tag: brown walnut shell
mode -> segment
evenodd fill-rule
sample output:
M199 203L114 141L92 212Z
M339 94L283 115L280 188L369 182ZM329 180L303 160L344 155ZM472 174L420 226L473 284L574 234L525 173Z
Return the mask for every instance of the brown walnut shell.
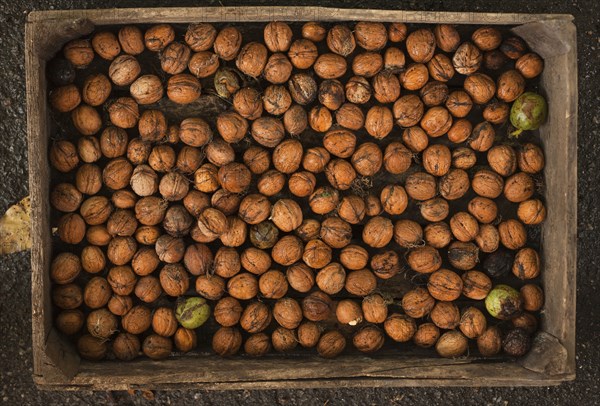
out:
M361 222L364 218L366 214L366 205L364 199L359 196L355 195L350 195L343 197L337 209L337 212L341 219L351 224L357 224Z
M367 142L360 145L353 154L351 161L354 168L358 173L364 176L372 176L379 172L383 163L383 155L380 148L375 143Z
M182 73L187 68L191 55L190 47L178 42L172 42L160 53L161 69L167 73L174 75Z
M412 162L412 153L400 142L392 142L386 147L383 159L384 166L387 171L393 174L398 174L406 172L409 168Z
M509 117L510 110L510 106L506 103L501 101L491 101L485 108L483 112L483 118L493 124L503 124Z
M510 70L505 72L504 72L498 77L496 94L499 99L508 103L512 102L518 98L525 90L525 78L516 70Z
M420 96L426 106L439 106L443 104L446 100L448 96L448 87L445 83L436 81L429 81L420 91Z
M452 62L446 55L442 54L435 54L432 58L427 65L429 72L430 77L436 81L445 82L449 81L454 76L455 72Z
M270 324L273 317L271 310L266 304L259 302L253 302L246 306L240 318L240 326L246 331L252 334L258 333L265 330Z
M92 106L98 106L104 103L111 93L112 87L107 77L101 73L88 76L83 83L81 98L75 86L73 93L73 85L66 86L59 88L52 92L50 101L54 108L61 112L65 112L73 110L79 104L81 99L86 103ZM138 69L133 78L139 73L139 64Z
M133 98L127 97L121 97L109 104L108 109L109 117L112 124L121 128L132 128L136 126L139 118L139 108L137 103Z
M533 248L523 248L517 252L512 268L512 273L520 279L524 280L533 279L539 276L541 269L541 261L538 253Z
M388 306L385 300L381 295L377 293L373 293L363 298L361 306L365 321L372 323L382 324L386 320L388 313Z
M130 86L130 93L137 103L144 105L155 103L159 101L162 98L164 91L161 80L156 75L144 75L137 78Z
M375 75L372 81L373 91L374 96L379 103L392 103L396 101L400 95L401 91L400 81L398 79L395 75L388 71L384 71Z
M463 288L463 282L460 276L456 273L447 269L440 269L430 275L427 286L429 292L436 300L447 301L454 301L461 295Z
M194 102L200 97L201 91L201 84L194 76L187 74L180 74L170 77L167 83L167 95L170 100L178 104L188 104Z
M476 104L487 104L496 93L496 86L492 78L482 73L474 73L466 78L463 85L465 90Z
M384 64L384 71L387 71L393 74L398 74L403 70L406 63L406 59L403 51L398 48L394 47L390 47L385 50L383 58Z
M267 24L264 29L264 42L271 52L284 52L288 50L291 44L293 33L289 25L283 22L274 21Z
M317 290L309 294L303 299L301 304L304 317L311 321L316 322L325 320L329 318L333 310L334 304L330 297L326 293Z
M394 22L388 25L388 37L391 42L401 42L405 40L407 35L408 30L406 24L398 22Z
M252 77L259 77L263 71L267 61L267 49L263 44L256 42L250 42L243 46L236 58L236 65L239 70L245 74Z
M226 27L219 32L215 39L213 48L215 53L222 59L226 61L230 61L236 58L239 52L242 42L242 36L239 30L234 27Z
M74 126L79 133L83 135L93 135L99 132L102 126L102 120L98 112L95 108L85 104L81 104L71 111L71 118Z
M363 229L362 237L365 244L375 248L381 248L386 246L391 240L393 236L393 225L391 220L378 216L372 218L368 221Z
M487 295L492 288L492 282L490 278L482 272L473 270L463 273L462 277L463 285L463 295L468 298L476 300L483 300Z
M172 26L168 24L159 24L151 27L145 32L144 37L145 44L147 49L151 51L156 52L160 51L163 49L175 39L175 32Z
M485 51L490 51L495 49L499 47L502 41L502 36L500 32L497 28L488 26L483 27L479 28L473 33L471 38L475 44L480 50Z
M330 50L335 53L344 57L348 56L354 51L356 44L354 36L350 28L345 25L339 24L333 27L328 31L327 36L327 45Z
M268 299L281 299L287 292L289 286L285 275L281 271L275 270L270 270L260 276L259 281L259 288L261 295Z
M394 122L392 111L388 108L384 106L373 106L367 113L364 126L368 133L376 139L383 139L392 131Z
M317 22L306 22L302 27L302 37L310 40L315 42L319 42L325 39L327 34L327 30L321 24Z
M323 145L328 152L340 158L350 158L354 152L356 144L356 136L350 131L343 129L329 130L323 138Z
M438 341L440 334L439 328L432 323L423 323L417 327L417 331L413 337L413 342L418 346L424 348L428 348L433 346Z
M430 145L423 152L422 160L424 169L429 173L435 176L444 176L449 171L451 163L451 153L449 148L442 144Z
M317 214L326 214L336 209L339 203L340 197L338 191L328 186L324 186L317 189L310 195L309 200L309 205L312 211Z
M424 104L417 95L407 95L399 98L393 105L393 114L397 124L401 127L411 127L417 125L423 116L424 110Z
M471 110L473 105L473 101L467 92L461 90L457 90L450 93L446 101L445 105L454 117L462 118L466 117Z
M383 48L386 44L388 37L386 27L382 23L370 22L358 22L354 28L354 35L356 39L356 43L363 48L369 51L377 51Z
M217 35L217 30L211 24L205 23L200 23L196 24L190 24L187 29L185 36L185 40L186 42L194 52L205 51L211 48L214 42Z
M354 76L349 79L345 85L346 97L349 102L357 104L364 104L368 102L372 94L372 90L371 86L369 82L366 78L359 76Z
M71 111L77 107L81 102L81 97L80 93L78 89L75 85L71 84L69 85L63 86L55 89L50 92L50 103L53 108L59 112L63 113Z
M425 243L437 249L443 248L449 245L452 239L452 233L447 223L440 221L441 222L431 223L426 226L424 230L424 237Z
M448 110L444 107L440 106L435 106L426 111L421 120L420 125L430 137L439 137L447 133L451 127L453 122L452 117Z
M121 45L119 45L119 41L116 35L111 32L106 31L102 31L95 34L92 38L92 47L97 54L100 58L105 59L111 61L121 52Z
M94 57L94 51L92 47L90 39L76 39L67 43L63 48L63 54L66 59L73 64L74 67L78 69L84 69L93 61Z
M301 197L306 197L313 193L317 182L316 178L311 172L305 171L300 171L302 172L297 172L291 175L288 181L288 185L290 192L296 196Z
M415 63L408 66L408 68L400 74L399 78L400 82L405 89L413 91L418 90L425 86L429 79L429 74L427 66L423 64L419 63Z
M407 342L413 337L417 330L417 326L415 320L411 317L403 314L395 313L389 316L385 321L384 328L388 336L396 342Z
M314 42L308 39L298 39L291 44L288 54L287 54L290 60L292 65L298 69L307 69L311 67L316 60L318 56L318 52L317 47Z
M359 270L350 272L346 278L346 283L344 287L348 293L352 295L361 296L366 296L374 291L377 286L377 279L374 274L370 270L366 269L361 269Z
M449 212L449 205L446 199L438 197L439 198L433 198L422 202L420 206L420 212L423 218L431 222L435 222L444 220L448 216Z
M286 235L279 240L273 247L271 254L274 261L279 264L284 266L288 266L298 261L302 258L303 250L304 246L298 237L291 235Z
M459 46L459 47L454 54L452 61L455 69L458 73L465 75L470 75L479 70L483 57L480 51L476 46L469 42L465 42Z
M428 245L414 248L407 254L407 262L411 269L419 273L430 273L434 272L440 268L442 264L441 257L438 250Z
M501 44L499 50L510 59L516 60L522 56L527 52L527 46L523 39L519 37L509 37L504 40Z
M535 185L534 181L530 175L523 172L519 172L509 177L506 181L504 187L504 195L510 202L519 203L529 199L532 197L535 191Z
M404 311L408 316L415 318L421 318L429 314L435 305L436 301L429 293L427 289L422 287L418 287L404 294L401 304Z
M383 59L381 55L375 52L365 52L355 56L352 62L352 70L355 75L370 78L374 76L382 70L384 64Z
M460 36L455 27L449 24L438 24L434 29L434 33L437 46L445 52L453 52L459 46L460 42Z
M517 210L517 215L521 221L525 224L530 225L536 225L541 223L545 220L547 212L545 207L541 200L537 199L530 199L520 203Z
M339 55L332 53L327 53L319 56L316 61L313 67L314 71L316 75L323 79L336 79L342 76L346 73L347 67L347 62L345 58Z
M538 54L534 53L527 53L518 59L515 64L515 68L520 72L523 77L527 79L531 79L540 75L544 68L544 61Z
M128 25L123 27L119 30L118 35L119 42L123 51L127 54L133 55L137 55L143 52L145 48L144 40L143 35L141 31L138 27L132 25Z
M412 60L419 63L424 63L429 61L432 57L434 53L436 45L436 39L433 32L428 29L423 28L414 31L407 36L406 43L407 51Z
M502 193L504 185L503 178L495 172L485 169L481 169L474 174L471 184L473 189L479 196L494 199L498 197Z

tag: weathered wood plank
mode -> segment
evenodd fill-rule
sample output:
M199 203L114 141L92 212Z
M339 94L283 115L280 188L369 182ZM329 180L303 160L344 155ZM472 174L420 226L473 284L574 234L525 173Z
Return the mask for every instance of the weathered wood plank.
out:
M167 22L172 23L201 22L235 22L280 20L291 21L309 21L313 20L328 21L373 21L388 22L397 21L419 23L437 23L442 22L458 24L517 24L545 20L562 20L569 21L573 19L572 15L562 14L487 13L386 10L354 9L300 6L296 7L278 7L258 6L256 7L209 7L187 8L159 8L145 9L133 8L97 10L67 10L33 11L28 16L28 22L55 20L71 20L86 18L98 25L110 24Z
M295 389L358 388L389 388L412 387L485 387L489 386L500 387L512 387L517 386L540 387L555 386L574 379L574 377L560 377L541 380L515 379L508 381L491 378L473 378L466 380L461 380L448 378L426 379L337 379L333 380L319 379L288 381L250 382L230 382L175 384L162 384L150 386L146 385L121 385L117 386L101 385L87 385L83 386L65 385L50 386L39 380L34 382L43 390L71 391L90 390L104 391L109 390L127 390L131 389L150 390L250 390Z
M34 52L37 35L36 25L28 24L25 29L27 116L29 176L31 203L31 231L32 243L31 256L32 278L32 330L34 365L34 374L41 370L46 340L51 325L49 291L49 279L45 271L49 265L49 256L50 242L46 230L49 230L49 213L47 199L49 183L49 171L43 164L46 160L47 143L46 124L46 86L43 62Z
M50 173L47 155L48 150L50 117L47 111L47 86L45 76L45 61L37 52L40 38L46 34L38 24L26 24L26 79L28 146L29 181L32 206L31 216L32 244L31 256L32 282L32 331L34 368L33 375L45 375L48 381L68 381L77 371L79 358L75 352L61 341L52 326L51 284L48 271L51 260L51 235L49 197Z
M400 359L381 359L366 357L341 357L334 360L326 360L314 357L299 359L278 358L275 362L266 363L260 360L238 358L225 360L213 356L200 359L196 358L173 359L161 362L142 360L128 364L121 369L113 363L83 363L80 373L70 382L60 386L64 389L111 389L124 390L130 388L183 388L200 387L206 389L220 389L302 387L365 386L469 386L550 385L574 378L568 375L551 377L529 371L513 363L479 363L466 359L453 360L435 359L410 360Z
M542 230L542 242L543 282L545 290L553 293L545 295L543 330L558 338L567 350L568 355L563 372L574 373L576 368L575 363L575 339L577 228L577 78L576 29L572 22L564 21L548 21L543 23L532 23L517 27L513 31L522 36L546 61L541 83L543 91L548 100L549 110L547 123L541 127L540 132L546 157L545 178L546 205L549 214Z

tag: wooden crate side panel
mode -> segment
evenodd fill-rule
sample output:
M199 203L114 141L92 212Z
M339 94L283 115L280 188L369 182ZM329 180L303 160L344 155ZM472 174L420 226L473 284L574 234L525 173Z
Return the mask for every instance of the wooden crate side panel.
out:
M48 192L49 184L49 170L47 166L47 140L45 128L47 122L46 111L46 86L44 74L44 63L35 53L35 44L37 39L36 30L33 25L27 24L25 34L26 64L27 123L28 135L28 153L29 179L31 202L31 231L32 242L31 257L32 279L32 329L34 364L34 374L41 370L46 339L51 328L50 283L47 270L49 266L50 256L50 240L48 236L49 224Z
M513 30L520 35L545 59L546 66L542 78L542 87L549 104L549 118L547 123L541 127L540 132L546 156L545 179L545 192L547 209L549 214L542 230L542 242L543 282L546 292L554 293L545 297L543 330L558 338L567 351L567 359L563 369L567 373L575 373L575 329L576 287L577 211L577 77L576 32L575 26L569 21L546 21L523 25Z
M28 21L71 20L86 18L98 25L115 24L126 24L163 22L174 23L201 22L236 22L281 20L286 21L309 21L313 20L330 21L377 21L386 22L399 21L411 23L436 23L443 22L461 24L518 24L549 19L572 20L573 16L557 14L489 13L386 10L352 9L301 6L297 7L259 7L221 7L126 9L34 11L28 15Z
M49 127L50 119L47 109L47 85L45 77L45 54L50 49L44 41L57 41L65 35L60 29L60 24L56 24L53 28L37 23L28 23L25 28L26 38L26 82L29 179L32 212L31 210L32 246L31 252L32 290L32 339L34 376L43 376L47 382L66 382L77 373L79 362L76 352L60 338L53 326L51 295L51 284L48 271L50 267L52 251L51 242L49 195L50 173L47 154L49 142ZM41 52L39 46L44 46ZM58 46L51 42L52 46Z
M529 371L512 362L502 363L479 362L467 359L385 359L362 356L354 357L340 357L334 360L326 360L314 357L300 359L270 358L258 360L250 359L235 359L223 360L215 356L204 358L184 358L159 362L143 360L127 364L101 363L83 363L80 373L64 387L97 389L158 388L180 388L200 387L206 389L232 389L251 388L258 389L299 387L368 386L388 387L393 386L469 386L550 385L572 378L565 376L550 377Z

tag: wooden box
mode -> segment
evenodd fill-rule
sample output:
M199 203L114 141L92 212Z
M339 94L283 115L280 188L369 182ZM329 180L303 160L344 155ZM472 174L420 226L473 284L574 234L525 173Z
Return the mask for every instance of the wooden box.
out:
M43 389L123 390L133 388L178 388L231 389L396 386L545 386L558 384L575 378L575 330L577 171L577 72L576 31L570 15L548 15L360 10L308 7L214 7L210 8L162 8L58 11L36 11L29 14L26 25L26 51L29 177L32 206L32 310L34 381ZM51 254L48 147L50 118L47 105L45 63L68 40L91 32L94 26L143 23L238 22L271 20L290 21L360 21L511 25L513 31L524 38L545 60L546 66L541 80L542 88L549 102L549 121L539 130L546 153L546 198L549 215L542 229L543 284L547 293L542 328L529 355L520 361L478 359L472 356L458 359L422 358L392 355L366 356L345 356L332 360L310 357L299 358L279 356L260 359L224 359L214 356L172 358L159 362L143 359L128 363L110 362L92 363L80 359L72 347L61 339L52 326L49 269Z

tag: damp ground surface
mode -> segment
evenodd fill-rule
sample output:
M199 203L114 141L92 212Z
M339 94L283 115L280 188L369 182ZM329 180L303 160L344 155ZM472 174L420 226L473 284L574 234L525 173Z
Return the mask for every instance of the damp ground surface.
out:
M600 353L596 336L600 332L598 310L600 306L599 267L597 254L600 250L600 212L596 207L596 196L600 194L600 172L597 159L600 149L600 97L597 90L600 86L599 68L600 64L600 3L595 0L522 2L497 0L447 1L420 0L394 3L395 7L412 10L549 13L574 14L578 40L579 112L578 149L578 214L577 337L577 380L556 387L524 388L392 388L360 389L356 388L252 391L158 391L153 394L155 401L161 404L184 404L197 403L221 405L247 404L371 405L407 404L518 405L525 404L548 405L589 405L600 397ZM24 53L24 23L28 12L35 10L92 8L171 6L168 2L148 0L142 1L89 0L85 1L42 1L0 0L0 180L0 213L28 194ZM58 392L38 391L32 380L30 252L1 257L0 263L0 404L97 404L152 404L139 393L131 395L126 392ZM390 3L382 0L338 2L323 0L295 4L359 8L388 8ZM178 6L284 5L285 2L265 1L189 1L177 2Z

